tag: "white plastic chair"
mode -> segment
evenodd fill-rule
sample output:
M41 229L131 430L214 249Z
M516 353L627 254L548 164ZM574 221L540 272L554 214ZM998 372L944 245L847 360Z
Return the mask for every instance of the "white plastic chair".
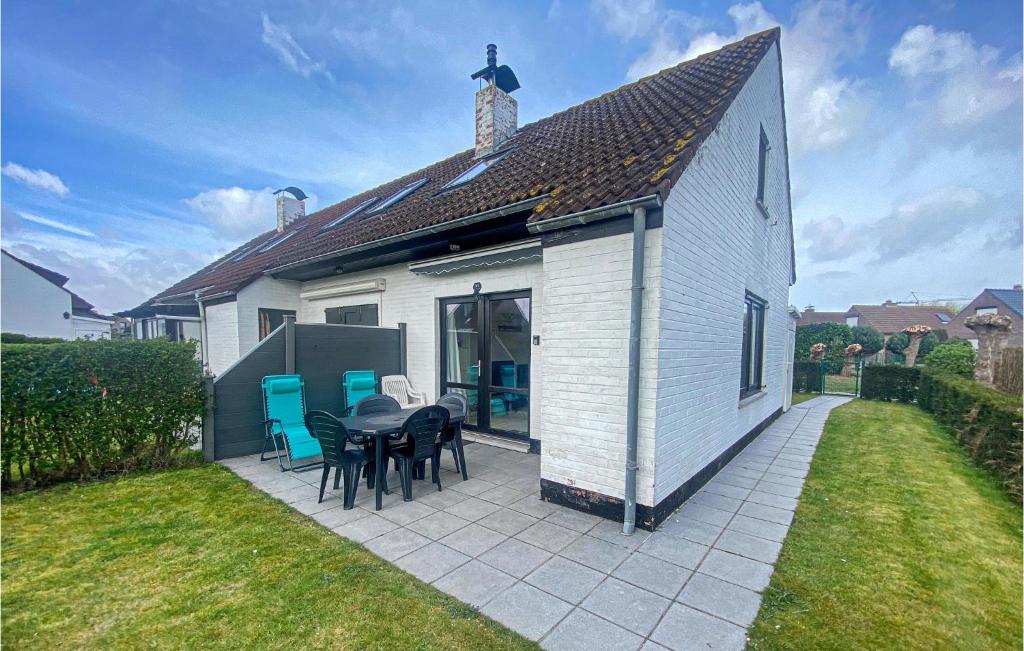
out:
M426 394L422 392L418 392L413 389L408 379L402 375L392 375L381 377L381 390L383 394L391 397L398 401L402 408L421 407L427 405Z

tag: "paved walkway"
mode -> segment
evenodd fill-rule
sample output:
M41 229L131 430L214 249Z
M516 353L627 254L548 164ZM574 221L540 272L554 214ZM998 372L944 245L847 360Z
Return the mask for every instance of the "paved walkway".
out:
M829 412L849 398L821 397L798 405L782 416L653 533L639 531L629 538L618 533L622 525L541 501L537 492L540 457L477 444L466 446L471 479L463 482L446 458L442 477L445 490L437 493L428 482L415 482L416 501L403 503L399 490L384 499L384 510L372 512L372 491L360 490L354 510L342 510L340 490L317 504L319 473L281 474L271 462L260 464L256 455L223 462L241 476L341 535L365 545L372 552L550 649L742 649L789 527L808 468Z

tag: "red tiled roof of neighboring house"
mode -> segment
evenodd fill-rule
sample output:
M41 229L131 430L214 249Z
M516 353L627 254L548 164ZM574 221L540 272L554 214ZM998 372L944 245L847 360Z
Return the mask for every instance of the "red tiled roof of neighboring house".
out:
M158 294L155 299L190 293L202 289L207 296L239 290L269 269L323 255L533 199L539 199L528 219L535 222L660 193L664 198L708 135L712 132L750 75L780 35L774 28L749 37L523 127L498 150L510 153L470 182L444 192L442 187L475 164L473 148L309 215L288 227L288 232L301 230L286 242L263 253L254 253L234 262L229 260L240 252L277 236L276 230L265 232L221 259ZM365 211L322 233L322 227L373 197L383 199L421 178L428 181L400 202L379 213Z
M812 310L804 310L797 322L797 326L807 325L821 323L846 323L846 312L820 312Z
M858 325L869 325L885 335L893 334L913 325L925 325L935 329L946 329L951 316L942 306L932 305L908 305L885 304L881 305L853 305L846 315L859 317ZM940 315L946 318L946 322L941 319Z

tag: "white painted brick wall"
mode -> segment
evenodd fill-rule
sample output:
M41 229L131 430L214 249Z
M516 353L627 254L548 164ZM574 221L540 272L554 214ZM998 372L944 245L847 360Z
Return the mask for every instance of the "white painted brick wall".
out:
M238 334L238 313L236 301L205 307L206 327L210 371L215 375L220 373L227 368L239 358Z
M320 290L335 286L375 279L385 279L385 290L345 296L301 301L298 321L309 323L325 323L325 308L377 303L380 325L393 327L402 322L407 323L408 373L410 381L417 390L426 392L431 401L439 396L440 331L439 298L471 295L474 282L481 282L484 294L517 290L532 290L532 314L531 335L542 335L542 306L545 298L541 285L541 263L532 261L481 269L471 269L440 275L419 275L411 272L405 263L362 272L350 273L303 283L302 291ZM541 353L544 346L531 346L531 384L530 437L538 439L542 438L539 410L542 394L540 383Z
M783 404L786 390L785 351L789 318L787 312L791 268L790 219L786 163L787 152L783 117L777 46L767 53L716 129L703 145L668 197L664 206L662 302L660 306L661 338L658 356L655 498L660 501ZM744 291L748 290L767 300L764 379L767 395L743 406L738 405ZM762 124L770 142L766 202L771 218L765 219L755 205L759 133Z
M258 308L292 310L299 312L299 283L295 281L280 280L264 277L258 279L238 292L236 300L238 315L238 356L243 355L259 343L259 321Z
M545 248L543 264L545 298L542 315L544 324L542 388L545 399L541 407L541 427L544 432L541 475L546 479L620 498L624 497L624 480L629 329L632 259L632 233ZM657 378L657 339L660 296L662 229L651 229L646 234L645 265L644 319L642 323L639 442L638 502L652 505L654 478L655 393Z

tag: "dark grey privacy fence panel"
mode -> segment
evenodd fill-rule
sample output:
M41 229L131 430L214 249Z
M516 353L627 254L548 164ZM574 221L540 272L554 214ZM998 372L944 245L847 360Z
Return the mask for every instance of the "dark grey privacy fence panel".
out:
M320 409L339 415L342 408L341 378L344 371L373 369L379 378L384 375L398 374L402 372L400 333L399 329L358 326L307 324L296 324L295 372L302 376L305 383L307 409Z
M264 421L261 385L263 377L267 375L283 374L285 370L285 329L282 325L244 357L216 378L214 385L214 458L219 459L252 454L261 450L264 436Z
M318 324L295 324L294 372L303 377L308 409L320 409L339 415L342 409L341 377L345 371L371 369L379 376L403 373L403 347L401 329L391 328ZM214 459L222 459L261 452L265 435L261 383L265 375L285 374L287 350L286 327L282 326L226 371L217 377L214 383L214 409L212 430Z

